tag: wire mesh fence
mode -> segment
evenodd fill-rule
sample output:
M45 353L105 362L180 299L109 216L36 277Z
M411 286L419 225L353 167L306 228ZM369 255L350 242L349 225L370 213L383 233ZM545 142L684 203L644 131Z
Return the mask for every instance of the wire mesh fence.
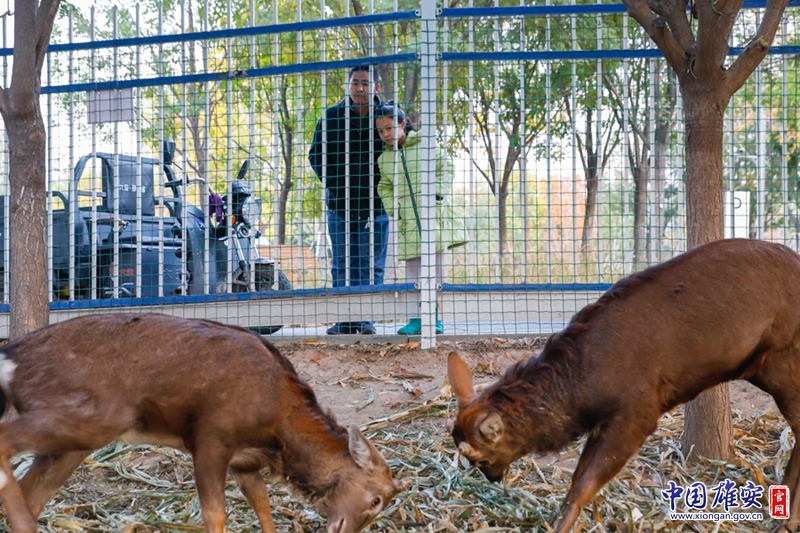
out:
M571 315L619 278L686 250L682 104L675 77L641 28L629 19L622 4L496 2L492 7L437 7L427 2L223 2L183 2L118 5L72 3L58 19L43 75L42 107L47 129L52 305L56 319L104 309L139 309L218 319L278 335L371 334L421 334L424 345L433 345L437 333L468 335L534 334L559 330ZM770 54L733 100L725 116L725 237L761 238L800 247L797 162L797 8L789 7ZM735 29L729 57L737 55L752 36L765 4L748 1ZM10 25L5 22L0 75L8 85L12 58ZM7 146L0 150L3 224L8 229ZM3 287L9 286L7 239L3 249Z

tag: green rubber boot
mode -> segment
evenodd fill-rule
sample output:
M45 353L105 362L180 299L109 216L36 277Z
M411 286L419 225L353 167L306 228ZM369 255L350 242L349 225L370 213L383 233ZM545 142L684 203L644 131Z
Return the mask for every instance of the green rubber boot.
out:
M410 319L409 323L402 327L396 332L400 335L407 335L411 336L416 335L421 335L421 319L417 318ZM438 319L438 312L437 310L435 326L435 334L444 334L444 327L442 321Z
M397 330L397 335L421 335L421 318L412 318L406 325Z

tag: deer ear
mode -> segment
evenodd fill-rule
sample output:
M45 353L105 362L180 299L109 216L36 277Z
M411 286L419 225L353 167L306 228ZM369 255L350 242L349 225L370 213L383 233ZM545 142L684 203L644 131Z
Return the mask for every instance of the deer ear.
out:
M457 399L459 408L467 407L475 398L475 393L473 385L473 378L472 373L469 368L456 352L451 352L448 357L448 378L453 391Z
M502 436L504 429L504 423L500 415L496 412L492 412L480 423L479 430L485 439L493 443L497 442Z
M367 472L371 472L377 468L386 464L385 460L382 455L366 437L362 433L356 424L349 425L349 448L350 454L354 461L359 467Z

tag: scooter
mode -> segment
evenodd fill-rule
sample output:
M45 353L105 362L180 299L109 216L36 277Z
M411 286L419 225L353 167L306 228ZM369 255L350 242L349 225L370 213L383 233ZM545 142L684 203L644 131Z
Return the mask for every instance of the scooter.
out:
M203 178L176 180L172 170L171 158L174 149L165 145L165 169L167 173L167 186L174 189L183 185L199 184L208 190L208 214L198 207L187 202L185 207L178 202L174 207L177 224L172 227L172 234L186 241L189 272L186 288L188 294L205 293L206 278L209 282L208 293L238 292L259 292L273 290L292 290L292 284L284 272L277 268L275 260L260 255L255 243L262 235L257 228L262 215L261 202L253 193L251 183L245 179L249 170L249 163L246 159L242 164L226 195L221 195ZM253 329L263 334L272 334L283 326L262 326ZM183 219L189 221L188 227L182 224ZM209 260L205 260L206 249Z

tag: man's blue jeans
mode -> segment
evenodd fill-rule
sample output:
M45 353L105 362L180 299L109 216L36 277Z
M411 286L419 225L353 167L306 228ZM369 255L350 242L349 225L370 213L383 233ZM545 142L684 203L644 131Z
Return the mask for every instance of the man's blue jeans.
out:
M328 226L332 247L332 286L337 287L366 285L383 283L388 245L389 216L384 213L374 217L374 228L369 227L369 219L363 220L350 220L349 243L349 258L347 254L347 224L344 212L328 210ZM372 280L370 280L371 257L374 262L374 268ZM370 248L370 233L374 234L372 247ZM349 265L349 285L347 278Z

